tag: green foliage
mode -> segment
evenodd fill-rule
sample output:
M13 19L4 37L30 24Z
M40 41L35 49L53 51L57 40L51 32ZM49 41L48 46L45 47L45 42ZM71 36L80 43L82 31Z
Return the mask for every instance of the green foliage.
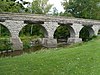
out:
M65 24L64 26L62 25L60 26L59 26L55 32L54 37L60 39L67 39L70 35L70 33L68 28Z
M4 26L0 24L0 37L4 37L2 36L9 37L10 35L10 33L8 29Z
M23 12L21 11L25 9L24 8L22 4L18 2L15 2L15 0L0 0L0 12L18 12L16 13Z
M80 36L79 37L83 39L81 40L85 42L91 40L96 36L92 35L91 37L91 31L89 29L92 27L84 26L80 32Z
M80 39L81 37L83 41L88 41L90 37L89 36L89 32L87 27L86 27L82 28L82 30L80 32Z
M59 15L61 16L72 17L73 17L71 13L64 12L60 12Z
M26 35L20 37L21 41L22 39L24 49L28 49L31 48L31 42L41 37L35 35L33 36L24 36Z
M20 36L31 36L38 35L36 36L44 37L44 35L42 27L39 25L33 24L29 24L23 28L20 33Z
M60 48L45 50L43 50L29 54L25 54L17 57L14 57L0 58L0 75L100 75L100 59L99 61L100 57L100 37L99 39L90 41L90 42L82 44L82 45L76 47L70 48Z
M54 16L58 16L59 15L58 11L56 7L53 7L53 13L52 11L53 15Z
M0 51L7 50L11 50L12 43L11 45L9 38L0 38Z
M26 37L24 36L25 37L20 37L23 43L23 48L26 49L31 48L30 44L31 38L30 37Z
M27 25L21 30L20 35L19 35L23 43L24 49L26 49L31 48L31 44L30 43L35 40L39 38L43 38L45 35L46 30L45 32L43 28L41 25L35 24L29 24Z
M24 36L20 37L21 41L22 39L23 44L23 48L26 49L31 48L30 43L32 41L32 37Z
M7 50L11 50L11 48L12 44L11 44L9 39L10 35L10 33L8 29L4 26L0 24L0 51Z
M52 6L52 4L50 4L49 5L48 0L33 0L32 5L33 6L29 5L32 3L21 0L17 1L19 0L0 0L0 12L8 12L21 13L28 13L41 14L47 14L50 10ZM24 5L25 5L28 4L28 7L25 8Z
M47 14L50 10L52 6L52 4L48 4L48 0L34 0L32 3L32 5L31 10L32 8L32 13L37 14Z
M64 7L64 8L66 11L64 12L70 13L75 17L82 18L95 19L100 19L100 13L99 15L100 11L100 0L69 0L69 3L67 0L63 0L65 1L62 3Z

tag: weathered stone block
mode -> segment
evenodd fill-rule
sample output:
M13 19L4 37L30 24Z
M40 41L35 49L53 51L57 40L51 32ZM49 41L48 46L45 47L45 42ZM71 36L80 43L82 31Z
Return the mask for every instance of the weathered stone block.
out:
M16 37L13 38L13 37L10 38L12 45L12 49L15 50L23 50L23 43L21 41L19 37L14 38Z
M57 39L49 38L43 38L41 42L44 47L46 47L50 48L57 47Z
M68 44L77 43L83 42L82 41L82 39L80 38L68 38Z

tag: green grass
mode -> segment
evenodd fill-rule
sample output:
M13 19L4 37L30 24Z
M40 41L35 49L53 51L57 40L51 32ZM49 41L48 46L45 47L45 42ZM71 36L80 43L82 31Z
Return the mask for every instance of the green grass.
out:
M71 47L73 48L69 47L63 48L58 48L46 50L43 50L29 54L24 54L20 56L12 57L0 58L0 75L100 75L100 37L99 39L93 40L87 43L79 44L81 45L75 45Z

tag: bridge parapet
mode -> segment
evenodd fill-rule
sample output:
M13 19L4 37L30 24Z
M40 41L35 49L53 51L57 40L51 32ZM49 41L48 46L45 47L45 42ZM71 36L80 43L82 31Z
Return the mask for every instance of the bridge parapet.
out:
M6 13L2 14L4 13L0 14L0 20L18 20L23 21L28 20L33 21L37 21L50 22L56 22L65 24L68 23L76 23L86 25L100 25L100 21L98 20L84 19L80 18L76 18L70 17L72 18L67 17L63 17L59 16L58 18L56 15L56 17L44 15L28 14L17 13L13 13L5 14Z

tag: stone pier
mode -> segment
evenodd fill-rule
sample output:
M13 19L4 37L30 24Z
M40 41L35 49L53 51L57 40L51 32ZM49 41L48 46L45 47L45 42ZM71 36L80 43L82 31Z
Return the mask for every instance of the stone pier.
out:
M75 23L71 26L73 29L73 33L75 34L69 37L71 38L68 38L68 44L74 43L78 43L82 42L82 39L80 38L79 37L80 30L83 28L82 24L80 24ZM72 33L71 32L71 34L72 34Z

